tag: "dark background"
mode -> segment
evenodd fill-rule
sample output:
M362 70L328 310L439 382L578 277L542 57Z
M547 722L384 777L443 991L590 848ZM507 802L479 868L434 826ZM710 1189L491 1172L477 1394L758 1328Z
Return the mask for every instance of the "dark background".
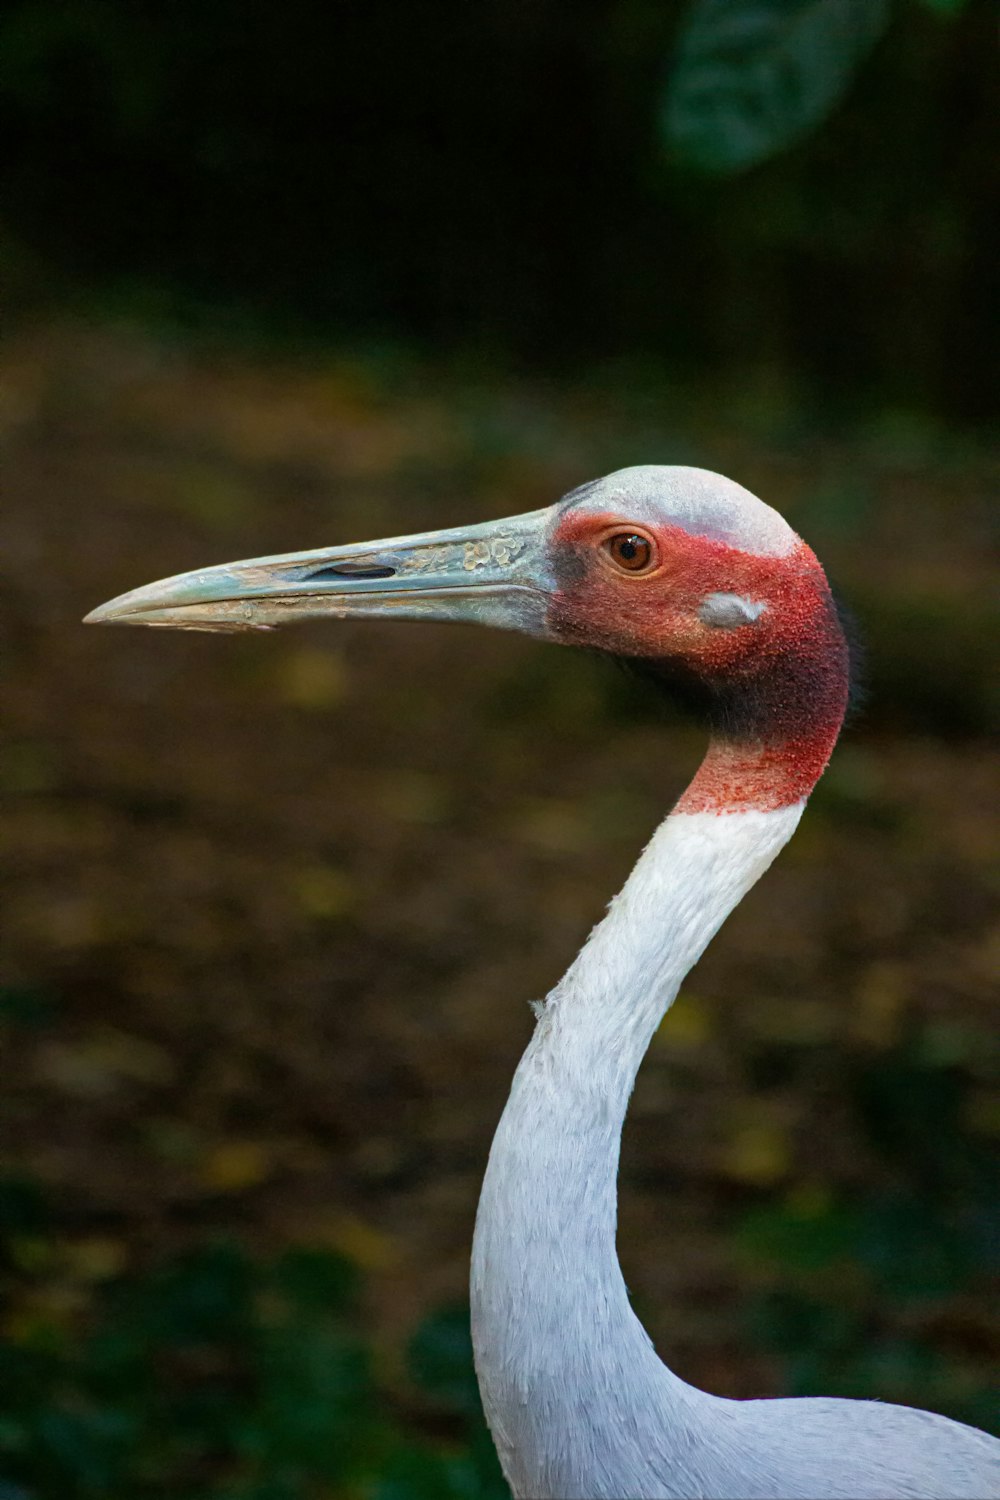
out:
M758 163L708 162L669 129L683 8L669 3L138 5L27 2L0 17L0 123L6 148L0 229L9 329L0 355L3 945L0 981L0 1498L309 1500L502 1494L477 1406L462 1303L478 1180L531 1015L523 1002L552 986L698 760L700 736L639 685L570 652L460 628L338 624L244 640L79 629L85 611L123 589L202 563L526 511L627 462L693 462L731 474L781 509L816 548L857 617L867 646L867 694L794 841L694 971L641 1073L623 1144L620 1252L637 1307L672 1367L720 1394L841 1393L907 1401L992 1426L987 1279L996 1262L991 986L997 969L991 580L997 196L996 15L988 4L900 2L809 128L780 128ZM804 7L761 0L746 12L793 21ZM817 77L836 59L805 40Z
M223 303L237 323L300 334L417 342L422 349L488 352L538 368L576 369L593 359L648 359L719 390L756 377L784 381L822 418L866 411L873 399L928 405L956 420L989 416L997 262L996 19L989 4L900 5L842 104L804 146L777 154L760 169L720 180L685 166L658 129L682 6L660 0L505 0L321 5L302 0L271 7L187 0L161 5L32 1L8 6L0 31L6 76L0 110L5 146L4 216L13 235L68 277L199 310L212 326ZM796 12L798 5L770 0L758 9Z

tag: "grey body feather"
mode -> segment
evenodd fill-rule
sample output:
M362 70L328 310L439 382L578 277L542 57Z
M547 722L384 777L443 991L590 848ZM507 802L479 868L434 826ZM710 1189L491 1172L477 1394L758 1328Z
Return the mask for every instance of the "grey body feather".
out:
M671 816L658 830L619 897L543 1007L493 1143L477 1218L472 1270L473 1338L484 1406L506 1476L518 1500L696 1500L890 1500L1000 1497L1000 1443L976 1430L931 1413L874 1402L819 1398L735 1401L714 1397L683 1382L662 1363L631 1308L615 1250L617 1168L622 1125L634 1078L650 1039L685 974L725 918L792 834L802 805L773 812Z

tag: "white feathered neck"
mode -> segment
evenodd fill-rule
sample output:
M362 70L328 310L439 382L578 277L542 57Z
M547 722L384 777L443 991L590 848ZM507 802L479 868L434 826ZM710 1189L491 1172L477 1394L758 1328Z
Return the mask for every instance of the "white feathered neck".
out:
M520 1065L492 1147L478 1211L472 1263L472 1321L477 1370L487 1416L505 1473L516 1497L698 1494L699 1406L714 1399L684 1384L661 1363L629 1304L615 1249L617 1172L621 1131L636 1073L654 1032L684 977L726 917L766 869L796 828L802 803L773 811L673 814L660 826L616 899L546 1003ZM662 1475L673 1470L679 1487L665 1491Z

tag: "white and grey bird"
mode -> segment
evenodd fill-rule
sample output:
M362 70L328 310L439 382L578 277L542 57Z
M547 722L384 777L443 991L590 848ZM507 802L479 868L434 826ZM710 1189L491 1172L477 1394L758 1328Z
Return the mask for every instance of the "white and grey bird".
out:
M711 734L707 754L689 787L654 835L604 919L542 1005L492 1146L475 1224L471 1285L473 1339L484 1408L510 1489L524 1500L757 1500L890 1500L1000 1497L1000 1441L938 1414L873 1401L824 1398L736 1400L715 1397L684 1382L660 1360L629 1302L615 1248L619 1145L628 1099L649 1041L687 973L727 916L791 837L837 739L849 692L849 652L824 574L813 553L778 513L729 479L689 467L628 468L574 491L549 509L481 525L245 561L183 574L121 596L90 614L90 621L215 630L243 630L319 616L477 621L640 661L701 706Z

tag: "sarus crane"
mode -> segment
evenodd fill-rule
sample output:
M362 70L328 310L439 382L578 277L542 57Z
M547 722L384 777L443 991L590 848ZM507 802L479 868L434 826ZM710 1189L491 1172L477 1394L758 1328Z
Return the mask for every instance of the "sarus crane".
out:
M552 506L513 518L349 546L289 553L187 572L118 597L88 615L88 621L236 632L320 616L474 621L628 658L675 687L700 708L711 734L705 759L567 972L541 1005L492 1145L478 1209L472 1254L471 1299L475 1362L485 1411L509 1487L521 1500L758 1500L889 1500L1000 1496L1000 1441L935 1413L875 1401L827 1398L725 1400L689 1385L663 1364L631 1306L616 1254L616 1182L623 1120L639 1064L683 979L721 924L788 841L833 750L849 697L849 649L827 581L814 554L775 510L726 477L691 467L637 465L584 485Z

